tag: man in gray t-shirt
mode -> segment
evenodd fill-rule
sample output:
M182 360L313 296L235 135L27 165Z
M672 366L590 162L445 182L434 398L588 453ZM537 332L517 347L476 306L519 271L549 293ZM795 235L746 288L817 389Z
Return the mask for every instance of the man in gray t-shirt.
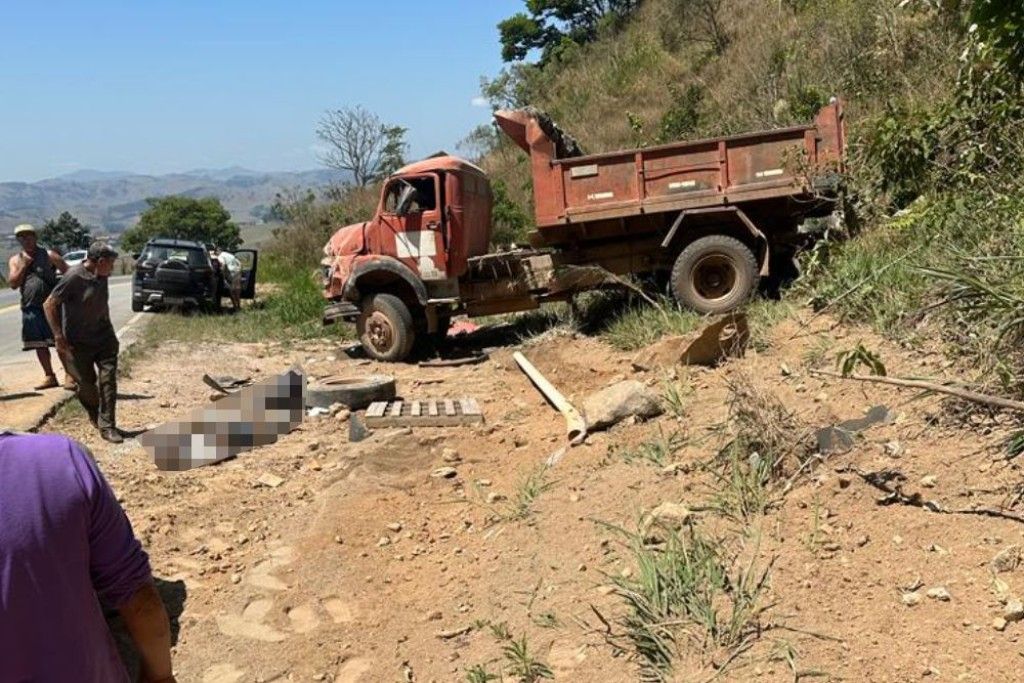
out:
M79 265L69 269L44 303L44 309L54 336L57 352L69 361L69 369L74 375L78 385L77 396L103 439L113 443L121 443L124 439L116 427L117 364L119 345L110 317L108 301L108 280L117 258L117 253L104 242L95 242L89 247L86 259Z

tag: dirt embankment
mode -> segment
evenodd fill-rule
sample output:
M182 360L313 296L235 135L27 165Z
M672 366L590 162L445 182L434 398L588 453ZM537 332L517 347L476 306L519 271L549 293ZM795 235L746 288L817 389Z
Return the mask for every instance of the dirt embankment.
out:
M1017 681L1024 623L993 623L1024 589L1024 574L1012 559L1024 526L1012 520L971 514L945 514L899 503L858 475L872 473L948 510L1011 504L1020 479L1015 463L997 460L1007 428L987 415L957 420L939 400L885 387L814 378L810 366L830 367L836 351L863 341L881 354L891 375L938 375L947 371L938 356L910 355L878 339L817 320L809 330L790 320L769 334L769 344L717 369L637 370L627 355L588 338L548 333L521 349L573 401L624 377L642 380L666 395L667 414L648 423L622 425L592 436L549 470L542 463L564 440L564 422L522 375L505 347L481 365L446 369L388 366L348 358L335 348L168 344L135 365L121 385L123 427L140 428L176 417L208 399L201 373L266 376L299 361L311 375L392 372L404 398L477 397L487 420L484 426L379 430L361 444L348 444L348 424L330 417L311 419L277 443L215 466L178 474L157 472L134 441L114 448L97 440L81 415L65 414L49 426L87 442L120 496L175 612L177 669L181 681L437 681L525 680L548 669L557 681L638 681L644 660L622 621L633 614L613 579L628 587L645 576L618 527L635 531L646 513L663 503L681 503L693 511L681 535L717 539L729 567L770 569L736 640L714 640L690 613L665 626L674 636L672 680L791 681L818 673L820 680L897 681ZM741 514L722 495L740 490L709 465L732 434L737 386L776 397L802 427L831 425L884 403L893 419L862 432L848 453L808 457L804 468L772 483L765 506ZM732 614L727 581L709 601L717 611L717 632ZM430 476L442 466L456 469L452 479Z

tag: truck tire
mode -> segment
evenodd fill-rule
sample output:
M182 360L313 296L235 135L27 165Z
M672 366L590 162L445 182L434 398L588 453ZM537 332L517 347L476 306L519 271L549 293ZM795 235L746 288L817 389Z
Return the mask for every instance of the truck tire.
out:
M396 386L394 377L386 375L369 375L362 377L329 377L310 384L307 388L306 407L315 407L328 408L339 402L352 410L362 409L377 401L390 401L396 397Z
M703 314L721 314L735 309L747 301L756 287L759 278L756 259L750 248L737 239L724 235L710 235L698 239L687 246L677 257L671 273L670 284L673 295L679 303Z
M404 360L411 352L415 339L414 323L409 309L401 299L391 294L376 294L365 299L357 323L357 330L361 344L368 355L377 360L388 362L398 362Z

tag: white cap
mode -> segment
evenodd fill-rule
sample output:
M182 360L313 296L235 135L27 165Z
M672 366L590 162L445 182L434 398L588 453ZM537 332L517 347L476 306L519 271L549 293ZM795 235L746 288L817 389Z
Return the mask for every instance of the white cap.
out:
M30 224L21 224L15 227L14 232L15 237L24 233L31 233L35 234L36 232L35 228Z

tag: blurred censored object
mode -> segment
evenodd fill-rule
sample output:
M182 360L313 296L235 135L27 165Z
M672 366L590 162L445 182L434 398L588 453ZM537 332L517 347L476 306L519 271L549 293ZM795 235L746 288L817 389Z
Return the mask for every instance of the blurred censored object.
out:
M151 454L159 470L182 471L219 462L251 449L275 443L280 435L288 433L303 421L307 379L301 369L292 369L284 373L253 384L202 408L194 410L186 420L169 422L140 436L138 441Z

